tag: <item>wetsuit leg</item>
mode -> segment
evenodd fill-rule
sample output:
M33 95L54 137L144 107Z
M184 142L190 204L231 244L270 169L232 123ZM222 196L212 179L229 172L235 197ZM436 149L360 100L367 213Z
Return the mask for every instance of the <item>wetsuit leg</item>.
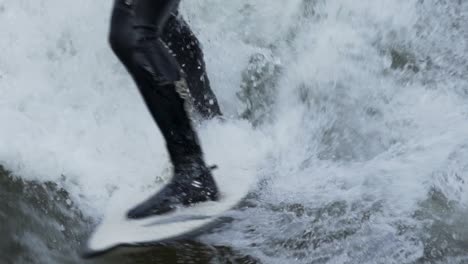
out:
M165 23L171 12L177 8L179 0L121 0L116 0L111 20L110 43L113 50L131 74L137 85L147 105L149 110L159 127L165 139L172 162L176 165L186 156L201 156L202 154L196 135L185 109L185 102L176 90L176 82L182 79L182 73L178 64L165 44L161 41L160 36Z
M185 205L217 198L217 189L210 172L203 160L203 153L185 107L187 102L182 95L184 90L182 87L185 77L171 51L161 39L161 35L167 21L176 10L180 0L115 0L111 22L110 38L109 39L112 49L133 77L147 105L149 110L165 138L169 154L174 167L174 176L171 182L160 192L129 212L129 217L138 218L170 211L180 204Z
M168 20L163 30L162 39L176 55L176 59L184 72L186 73L186 79L195 111L204 118L212 118L222 115L217 99L211 88L209 79L206 73L206 67L203 54L200 43L188 25L179 14L173 14Z

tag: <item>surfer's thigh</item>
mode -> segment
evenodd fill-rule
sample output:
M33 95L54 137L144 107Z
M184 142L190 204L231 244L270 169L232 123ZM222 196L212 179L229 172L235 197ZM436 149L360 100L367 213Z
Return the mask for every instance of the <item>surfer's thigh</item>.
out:
M118 40L124 37L132 39L136 36L134 32L140 29L151 31L160 35L171 14L177 13L177 9L181 0L115 0L112 12L111 21L110 40Z
M172 13L176 13L180 0L115 0L112 12L109 38L109 42L116 55L124 62L130 59L132 50L136 45L138 40L143 40L153 36L160 37L165 26Z
M180 2L180 0L133 0L134 10L136 19L136 23L145 26L155 27L154 28L159 35L160 35L167 21L171 15L176 12Z

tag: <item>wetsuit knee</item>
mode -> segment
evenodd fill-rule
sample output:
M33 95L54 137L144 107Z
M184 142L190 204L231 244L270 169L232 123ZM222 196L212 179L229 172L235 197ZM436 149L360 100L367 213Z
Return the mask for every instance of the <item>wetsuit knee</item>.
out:
M111 31L109 35L108 40L109 44L115 55L119 58L123 58L128 56L130 51L128 46L124 39L120 35L113 31Z
M113 51L122 62L128 61L132 54L135 42L133 29L131 23L129 23L129 19L124 17L124 14L118 14L119 10L114 12L112 20L110 31L108 37L108 41Z
M155 1L151 0L128 3L124 0L116 0L111 19L111 25L109 37L109 43L113 51L130 72L136 80L140 80L147 79L148 75L155 81L154 85L162 85L178 81L183 77L182 72L178 63L171 53L170 49L166 45L161 39L161 31L171 13L177 6L178 0Z

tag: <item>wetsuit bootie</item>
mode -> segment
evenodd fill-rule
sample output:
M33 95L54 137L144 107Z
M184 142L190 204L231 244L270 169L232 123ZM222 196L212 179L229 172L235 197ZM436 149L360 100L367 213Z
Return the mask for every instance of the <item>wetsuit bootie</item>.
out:
M174 175L171 181L161 190L153 196L148 199L128 212L127 217L133 219L140 219L146 217L168 213L174 210L178 207L187 207L197 203L218 200L219 193L210 168L206 167L203 163L192 163L174 167Z

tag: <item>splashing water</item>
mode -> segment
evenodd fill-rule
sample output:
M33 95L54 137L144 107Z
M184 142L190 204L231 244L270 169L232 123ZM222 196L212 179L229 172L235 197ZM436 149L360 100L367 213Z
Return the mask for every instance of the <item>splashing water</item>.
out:
M198 127L209 163L220 159L255 173L259 183L247 206L231 213L236 221L199 239L202 246L176 249L183 254L175 259L184 263L405 263L463 263L468 261L468 231L463 220L467 218L468 128L468 69L467 45L468 3L461 1L419 0L334 0L246 1L199 0L182 2L181 10L202 42L213 87L229 121L222 124L215 121L203 123ZM20 263L81 263L76 253L80 240L98 220L115 190L126 190L130 194L152 187L157 176L164 175L168 165L164 144L127 73L111 53L106 42L111 1L16 0L10 3L0 0L0 30L2 34L0 64L0 163L12 176L2 173L1 234L12 243L0 242L0 258ZM162 262L175 263L174 258L168 257Z

